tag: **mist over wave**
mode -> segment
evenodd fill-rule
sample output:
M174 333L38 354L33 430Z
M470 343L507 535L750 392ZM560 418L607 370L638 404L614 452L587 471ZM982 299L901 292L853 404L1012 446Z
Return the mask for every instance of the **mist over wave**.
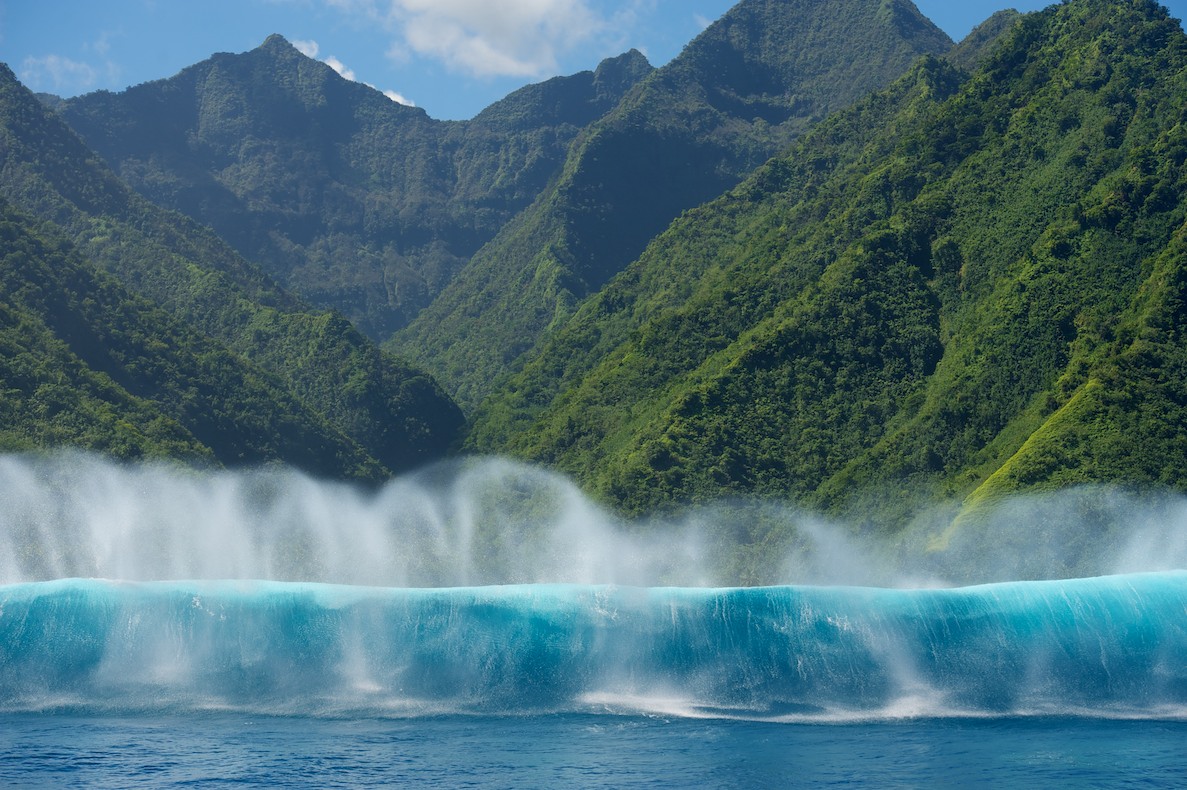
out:
M396 587L440 587L536 583L612 584L638 586L722 586L787 584L922 587L1030 579L1079 577L1187 568L1187 499L1175 495L1145 496L1100 487L1005 500L937 543L957 511L949 506L924 511L913 527L891 538L865 533L780 503L723 503L671 517L627 522L589 500L566 477L503 459L473 459L447 464L394 480L375 490L313 479L291 470L197 471L166 464L121 465L89 454L0 457L0 584L82 577L134 580L259 579Z
M314 479L287 468L267 468L249 471L198 471L165 464L122 465L91 455L73 454L0 457L0 583L83 577L135 580L204 579L257 579L400 587L431 587L550 582L644 584L669 579L695 585L712 581L698 574L704 563L696 536L687 531L644 536L633 534L564 479L532 467L494 460L450 464L394 480L376 490Z

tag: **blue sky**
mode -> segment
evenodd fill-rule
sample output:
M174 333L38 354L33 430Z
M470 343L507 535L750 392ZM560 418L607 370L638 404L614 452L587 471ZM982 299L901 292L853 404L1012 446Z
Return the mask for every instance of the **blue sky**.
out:
M637 47L657 66L667 62L708 23L724 14L735 0L199 0L0 0L0 56L31 89L70 96L98 89L121 90L130 85L166 77L217 52L242 52L258 46L270 33L280 33L311 55L332 64L345 76L372 85L398 100L424 107L434 118L468 118L520 85L592 68L603 58ZM1033 11L1049 4L1043 0L915 0L921 11L958 41L978 22L1004 6ZM1179 20L1187 13L1187 0L1164 3Z

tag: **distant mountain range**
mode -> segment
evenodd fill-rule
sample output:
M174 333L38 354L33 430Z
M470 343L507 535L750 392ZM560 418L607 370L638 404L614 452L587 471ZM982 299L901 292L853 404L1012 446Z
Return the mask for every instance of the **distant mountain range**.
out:
M283 285L320 307L336 309L375 340L385 340L435 299L475 252L530 203L556 177L571 143L582 129L614 107L651 67L637 51L603 63L596 70L520 89L468 122L435 122L420 109L401 105L365 85L345 80L325 64L306 57L280 36L271 36L260 48L240 55L220 54L167 80L143 84L119 94L98 92L63 103L60 116L131 186L157 204L180 211L209 226Z
M907 0L743 0L659 70L631 51L584 73L525 87L466 122L441 122L338 75L274 35L251 53L217 55L166 80L64 101L30 95L7 71L0 75L0 178L6 263L0 293L3 343L0 447L80 444L128 457L165 454L228 464L285 461L324 475L375 478L457 452L509 454L563 470L612 507L637 513L736 496L774 497L901 527L928 501L963 500L955 529L1003 494L1089 482L1187 489L1187 358L1183 338L1187 221L1187 36L1157 3L1140 0L1072 0L1031 15L1002 11L955 45Z

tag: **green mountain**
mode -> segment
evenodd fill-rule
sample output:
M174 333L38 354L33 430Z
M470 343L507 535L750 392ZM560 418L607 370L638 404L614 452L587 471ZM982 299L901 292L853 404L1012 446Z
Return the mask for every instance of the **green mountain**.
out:
M13 260L6 305L16 316L32 315L29 326L40 324L74 356L73 369L104 375L131 396L151 403L224 464L284 460L317 473L374 478L440 457L456 439L462 415L430 378L381 352L338 315L310 311L206 230L141 198L114 176L66 125L24 88L7 68L0 68L0 197L4 197L14 245L29 248ZM35 228L8 215L14 210L43 223ZM67 389L83 384L62 380Z
M143 299L131 295L111 277L96 270L51 227L30 220L5 203L0 204L0 341L3 345L0 445L6 451L68 446L83 447L121 458L167 457L209 462L250 464L281 460L322 475L377 477L381 471L375 461L290 394L278 381Z
M904 524L918 505L954 497L966 502L954 529L976 517L978 506L1006 493L1099 481L1140 485L1187 486L1187 353L1183 341L1187 276L1187 37L1161 6L1142 0L1072 0L1014 22L971 75L942 60L927 57L891 87L827 119L791 149L718 199L686 213L651 243L641 257L589 299L478 410L470 440L473 450L509 453L559 467L606 500L633 512L740 494L775 496L885 524Z
M157 84L67 101L40 100L0 69L0 449L82 445L123 457L167 456L230 464L285 461L322 474L373 479L441 457L458 442L462 413L429 376L381 351L337 312L317 312L272 280L272 274L323 304L338 304L377 337L398 329L391 346L433 367L474 411L464 450L526 458L569 473L604 502L632 514L733 497L774 497L894 530L911 523L936 502L958 500L963 507L933 535L935 547L968 535L1002 495L1088 483L1187 489L1187 35L1150 0L1070 0L1036 14L998 13L955 48L906 1L744 0L668 65L653 71L637 52L603 63L598 70L526 87L467 123L440 123L339 77L275 37L246 55L220 55ZM213 225L214 231L131 190L101 158L146 195ZM65 123L66 118L102 152L96 155Z
M1006 9L995 13L989 18L976 27L947 53L946 59L961 68L971 72L990 54L999 41L1023 16L1014 9Z
M83 446L125 458L159 456L212 460L212 452L153 402L138 398L77 355L50 322L78 326L87 324L79 317L84 299L93 307L95 294L116 292L116 299L103 301L121 306L128 297L107 281L67 252L64 242L47 240L34 222L14 210L6 201L0 201L0 371L0 446L5 452L63 445ZM65 310L50 300L65 302ZM143 317L154 318L146 307ZM89 325L85 334L95 336ZM142 332L149 338L156 332Z
M615 109L575 140L559 180L485 246L411 325L395 335L389 347L433 372L464 406L474 406L518 356L566 321L578 300L595 291L642 252L647 243L683 211L719 195L833 110L846 106L902 75L920 55L945 53L952 43L907 0L847 0L825 3L814 0L744 0L690 43L675 60L644 78Z
M610 109L652 67L635 51L602 63L596 70L524 87L467 122L435 122L423 110L399 105L370 87L343 79L328 66L304 56L278 35L249 53L216 55L166 80L143 84L118 94L102 91L70 100L60 107L62 117L131 186L156 204L177 210L212 228L246 258L258 263L282 285L318 306L336 309L372 338L384 339L424 308L467 261L555 177L577 132Z

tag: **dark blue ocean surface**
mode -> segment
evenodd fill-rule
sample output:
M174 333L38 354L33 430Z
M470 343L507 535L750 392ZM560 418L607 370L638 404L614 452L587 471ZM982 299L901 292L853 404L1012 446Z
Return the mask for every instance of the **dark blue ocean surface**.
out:
M339 720L211 714L157 717L95 717L20 714L0 716L0 787L362 787L413 785L428 787L517 788L541 787L624 788L640 787L755 788L807 786L854 787L1139 787L1181 787L1187 779L1187 723L1066 718L932 719L840 725L819 725L571 714L530 717L437 717L409 720Z

